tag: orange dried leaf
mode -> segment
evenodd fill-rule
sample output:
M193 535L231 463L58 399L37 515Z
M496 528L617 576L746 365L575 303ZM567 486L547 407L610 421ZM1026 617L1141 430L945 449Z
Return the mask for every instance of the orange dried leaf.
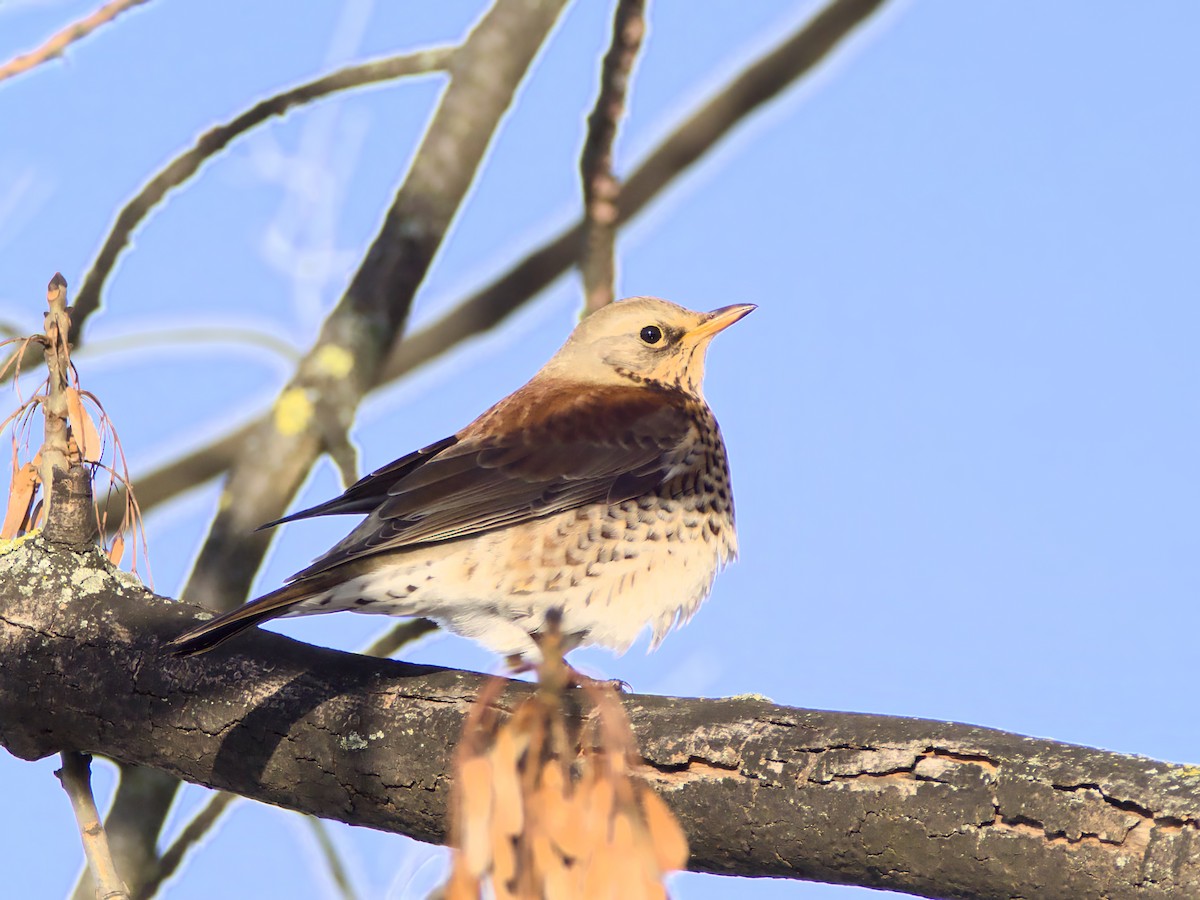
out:
M550 760L545 765L541 774L541 781L536 793L530 801L530 815L537 820L538 826L553 836L558 841L561 829L566 825L570 811L569 798L565 796L562 766L557 760ZM573 855L572 850L559 843L560 848L569 856Z
M593 854L584 872L581 896L585 900L623 900L627 895L626 889L627 874L623 863L610 844L605 842L595 846Z
M524 742L520 740L512 727L501 729L491 754L494 815L499 833L507 835L516 835L521 832L524 820L523 802L518 767L518 758Z
M98 429L84 406L79 391L73 387L68 387L65 391L68 408L68 417L76 443L84 460L88 462L99 462L102 454L102 442Z
M662 871L681 870L685 868L689 853L687 839L677 819L666 804L657 793L647 786L641 785L640 790L642 805L650 838L653 844L658 865Z
M482 877L487 870L491 861L491 853L489 837L489 823L491 811L491 766L487 757L477 756L468 759L461 763L458 774L462 819L461 848L468 872L477 878Z
M516 877L517 863L512 833L505 833L500 826L500 817L493 816L491 822L491 852L492 856L491 875L496 900L502 900L513 893L507 887L514 882Z
M479 900L481 895L479 881L469 874L461 861L456 861L449 880L446 884L444 894L445 900Z
M109 560L115 565L119 565L123 556L125 544L123 533L119 532L115 537L107 554Z
M14 471L11 483L9 499L2 528L0 528L0 539L11 539L17 537L29 520L30 509L38 482L37 469L30 463Z
M597 777L587 792L585 812L586 822L593 841L606 843L609 839L615 794L614 787L610 780L602 776Z
M576 870L567 866L561 859L555 858L548 868L541 872L542 897L549 898L567 898L579 896L581 889L581 881Z
M529 840L530 859L534 868L534 882L538 883L547 880L560 880L565 874L565 863L552 844L548 836L542 832L527 836ZM548 893L544 896L554 896Z

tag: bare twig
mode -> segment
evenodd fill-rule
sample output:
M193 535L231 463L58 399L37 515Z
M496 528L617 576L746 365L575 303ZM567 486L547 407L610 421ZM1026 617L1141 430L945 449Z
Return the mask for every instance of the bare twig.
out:
M457 48L451 47L436 47L353 65L263 100L226 122L213 127L200 136L190 148L156 173L119 213L77 296L74 339L78 343L78 333L84 321L98 308L105 283L135 229L171 190L182 185L196 173L204 162L225 148L231 141L274 116L281 115L294 106L308 103L333 93L369 84L445 69Z
M309 815L304 818L312 831L339 894L345 900L356 900L358 895L354 888L336 845L334 844L324 821L318 817Z
M205 805L184 828L175 840L161 856L155 872L141 887L137 893L138 900L147 900L157 892L163 883L173 875L187 854L211 829L230 805L239 797L235 794L217 790L209 799Z
M49 60L60 56L69 45L81 39L127 10L147 2L147 0L112 0L91 14L71 24L56 34L38 48L0 65L0 82L30 70Z
M69 797L79 826L88 866L98 886L96 896L101 900L128 900L130 894L117 872L109 848L104 829L100 822L90 786L90 756L79 752L70 751L61 753L63 766L55 772Z
M92 342L76 355L82 358L116 353L149 347L168 347L173 344L240 344L268 351L295 365L301 357L300 350L271 331L256 328L229 326L184 326L148 330Z
M624 112L626 94L632 69L645 32L644 0L618 0L614 18L611 43L603 63L599 91L595 105L588 119L588 131L581 156L580 169L584 203L584 235L580 268L583 280L586 315L614 300L615 236L619 205L620 185L613 171L613 146L619 122Z
M818 64L832 49L883 4L883 0L836 0L778 47L752 63L659 144L624 183L616 225L628 223L703 154L714 147L747 116ZM463 300L446 315L408 336L390 352L377 386L384 386L429 362L461 342L492 329L558 279L577 262L583 237L583 225L578 223L537 248L488 285ZM143 510L169 500L226 470L247 438L262 418L136 480Z
M421 637L438 629L437 623L429 619L421 618L416 618L399 622L383 634L361 652L365 655L383 658L391 656L404 646L415 641Z
M45 426L45 437L41 452L41 480L44 500L49 511L54 496L53 485L56 472L66 473L70 466L68 443L68 424L69 414L66 393L70 363L67 335L70 328L71 317L67 307L67 284L61 273L55 273L47 288L47 301L49 309L44 318L44 356L49 375L46 395L41 404Z

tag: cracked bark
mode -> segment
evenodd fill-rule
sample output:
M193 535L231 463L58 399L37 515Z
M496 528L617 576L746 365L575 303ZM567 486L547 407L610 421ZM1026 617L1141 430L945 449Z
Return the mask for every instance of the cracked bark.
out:
M947 898L1142 898L1200 896L1200 769L957 724L786 708L755 698L701 700L632 695L624 700L652 778L687 828L694 870L840 882ZM483 677L314 648L267 632L252 634L202 657L179 661L161 655L161 644L195 620L195 608L150 594L94 551L53 544L40 536L0 554L0 743L20 758L35 759L65 750L93 752L289 808L437 842L442 838L450 758L464 712L483 683ZM513 682L499 702L510 708L529 687Z

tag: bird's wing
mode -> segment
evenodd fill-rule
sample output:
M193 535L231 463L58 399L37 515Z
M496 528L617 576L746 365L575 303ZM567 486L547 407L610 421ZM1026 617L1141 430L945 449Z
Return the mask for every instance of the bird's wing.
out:
M510 398L468 427L454 440L415 462L409 456L360 481L341 498L307 513L364 512L371 501L371 514L342 541L294 578L308 578L356 558L419 544L454 539L599 502L618 502L636 497L660 484L687 457L696 425L685 404L667 393L642 388L604 389L579 388L567 395Z
M327 515L353 514L368 515L387 499L387 489L458 441L458 436L450 436L398 459L362 478L339 496L325 502L261 525L257 531L298 520Z

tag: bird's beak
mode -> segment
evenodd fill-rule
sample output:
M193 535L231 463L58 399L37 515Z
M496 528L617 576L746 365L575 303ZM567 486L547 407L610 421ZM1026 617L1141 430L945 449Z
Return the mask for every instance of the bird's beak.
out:
M707 339L735 323L757 308L755 304L738 304L720 308L711 312L704 317L698 325L686 333L686 339L693 341L699 341Z

